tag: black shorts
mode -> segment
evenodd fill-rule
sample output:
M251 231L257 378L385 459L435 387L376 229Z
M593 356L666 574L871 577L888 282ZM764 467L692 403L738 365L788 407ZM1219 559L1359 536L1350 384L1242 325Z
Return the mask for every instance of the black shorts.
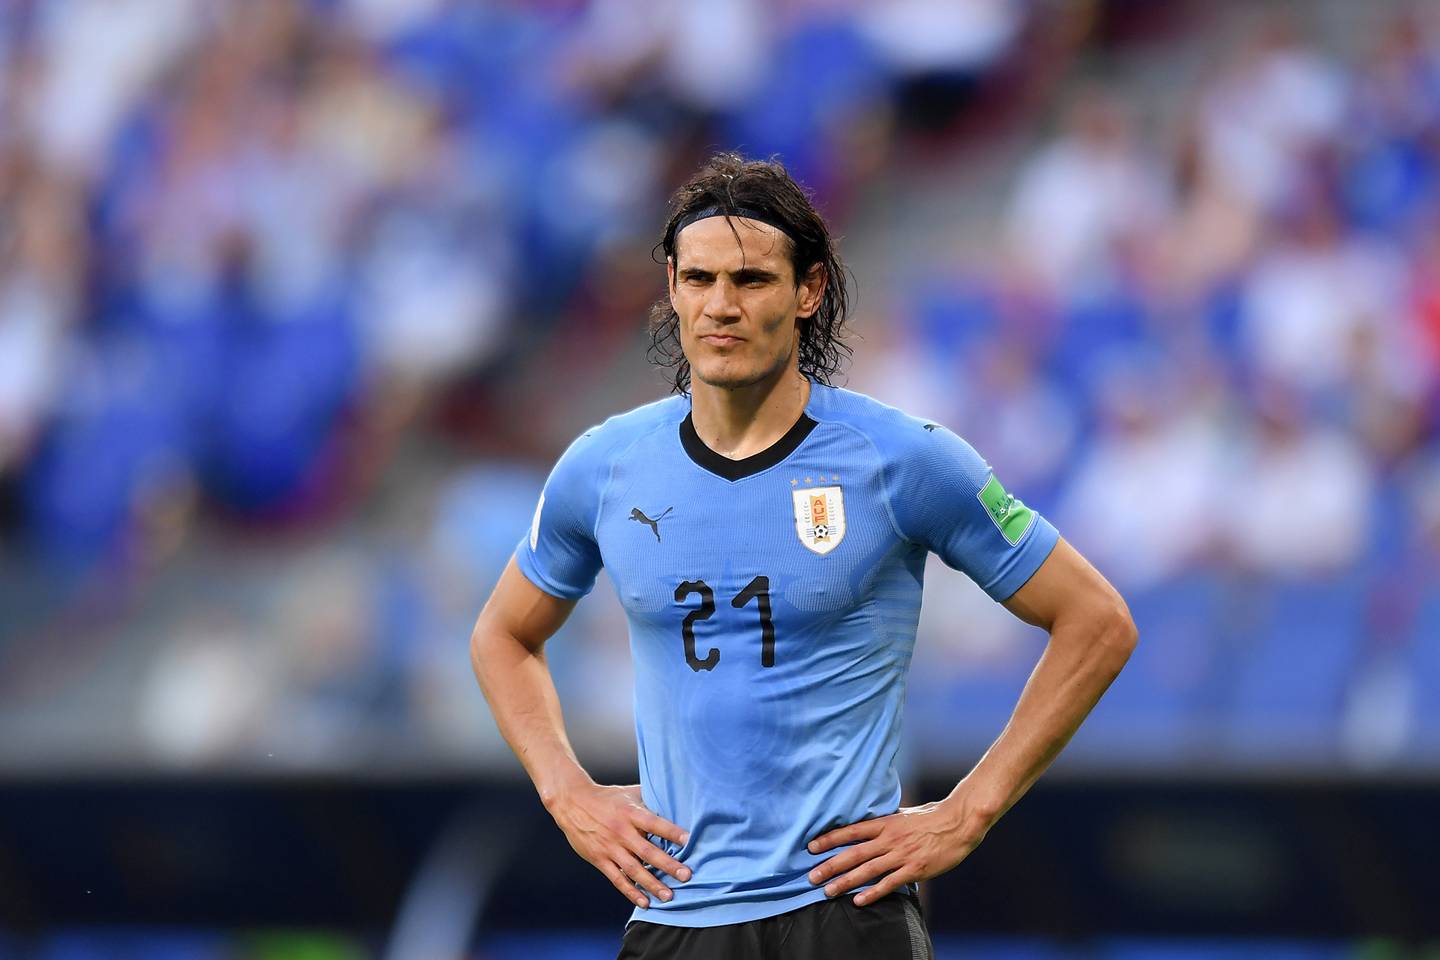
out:
M864 907L854 906L851 893L822 901L772 917L747 922L710 927L680 927L635 920L627 924L618 960L853 960L933 960L933 950L918 899L910 892L898 891Z

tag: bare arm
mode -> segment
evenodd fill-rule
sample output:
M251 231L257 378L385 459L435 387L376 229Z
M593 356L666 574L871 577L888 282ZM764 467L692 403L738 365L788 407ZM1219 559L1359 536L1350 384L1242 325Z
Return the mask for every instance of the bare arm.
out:
M501 732L521 762L547 807L568 788L591 780L578 761L566 736L560 704L543 650L544 643L565 623L577 602L560 599L542 591L523 576L512 558L479 616L470 639L471 664Z
M1051 634L1047 646L1025 686L1009 722L995 742L952 795L962 795L988 825L1005 813L1030 787L1066 745L1126 663L1139 636L1123 598L1063 537L1045 563L1004 605L1021 620L1046 629Z
M651 843L645 833L661 836L683 845L688 839L681 828L643 808L638 786L602 786L595 783L578 761L566 735L560 704L543 650L544 643L561 627L577 602L554 597L535 586L520 571L512 558L479 616L471 637L470 650L473 669L501 732L532 779L545 806L579 854L603 872L620 891L642 908L650 905L641 887L668 901L672 892L642 865L650 863L684 882L691 872Z
M831 896L880 878L878 884L856 896L857 905L872 902L907 882L931 878L958 865L978 845L995 822L1028 790L1071 738L1125 664L1137 641L1137 632L1124 601L1114 589L1063 537L1031 579L1003 604L1020 619L1049 630L1050 641L1025 686L1008 724L979 762L943 801L900 810L897 814L842 827L817 838L809 847L815 854L849 843L857 844L811 871L812 882L826 882Z

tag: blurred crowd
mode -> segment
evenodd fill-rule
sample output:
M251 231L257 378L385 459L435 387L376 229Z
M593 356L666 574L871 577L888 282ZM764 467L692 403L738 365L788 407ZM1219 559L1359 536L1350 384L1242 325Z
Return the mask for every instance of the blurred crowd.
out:
M293 757L346 757L330 740L376 744L417 711L469 740L484 717L462 656L470 619L529 514L550 449L540 428L485 400L484 385L501 377L545 379L560 361L582 378L639 320L660 286L647 254L675 173L716 138L786 157L798 175L838 207L858 174L846 140L897 87L916 81L960 86L1005 52L1024 21L1021 0L848 2L720 0L696 6L629 0L470 3L432 0L24 0L0 6L0 575L0 652L10 748L26 759L46 754L64 725L20 712L61 706L128 670L96 670L94 656L144 661L163 645L128 720L84 741L100 757L114 757L117 730L139 729L147 749L184 759L262 746L271 729ZM434 490L433 513L381 544L353 530L359 516L389 516L374 480L399 475L398 485ZM436 484L395 452L402 436L414 463L429 462L413 437L427 432L454 450L488 454ZM568 359L546 337L578 317L584 328ZM449 700L424 695L427 662L453 692ZM285 559L247 563L245 548L270 543ZM465 408L458 430L442 411L454 395Z
M1020 167L994 259L920 264L905 352L877 374L877 389L904 392L912 405L949 404L946 412L1034 498L1053 504L1064 529L1124 583L1145 586L1214 560L1261 575L1288 576L1340 571L1371 554L1397 555L1424 529L1436 532L1433 468L1440 332L1435 290L1440 274L1440 41L1433 24L1405 16L1393 22L1365 61L1343 64L1302 43L1289 24L1275 23L1229 56L1199 90L1176 89L1164 106L1183 117L1172 153L1137 136L1135 113L1122 93L1093 90L1077 98L1058 133Z
M781 156L846 236L872 182L905 185L907 154L892 147L905 123L942 114L1023 55L1034 6L1024 0L715 0L699 6L626 0L458 3L445 0L25 0L0 7L0 563L58 580L185 559L168 607L126 602L84 664L140 661L113 699L128 711L107 735L137 754L182 763L267 759L300 767L418 756L472 762L505 755L464 661L470 621L525 527L554 449L484 404L485 386L507 377L592 379L607 355L632 345L659 274L648 259L668 191L713 144ZM1054 98L1056 129L1019 154L994 222L964 223L892 272L861 274L862 303L885 304L885 317L865 316L850 385L956 428L1132 598L1143 633L1137 658L1074 747L1083 762L1261 759L1440 762L1440 233L1440 20L1400 11L1341 51L1304 19L1267 19L1190 78L1155 70L1145 90L1097 83ZM938 564L930 571L910 716L925 758L962 756L998 731L1041 642ZM628 699L614 694L628 657L623 618L603 582L554 643L557 680L581 744L623 753L632 738ZM63 732L42 711L96 682L37 664L78 641L0 610L3 720L15 731L4 764L26 763ZM410 481L421 506L374 485L397 436L419 432L465 451ZM1213 44L1220 15L1200 14L1172 44ZM469 404L462 438L431 411L458 394ZM961 235L984 236L983 253L955 253ZM195 526L228 535L207 546Z
M910 73L968 73L997 55L1020 22L1015 0L865 4L721 0L694 7L633 0L455 3L432 0L69 0L5 4L0 22L0 471L10 483L7 525L52 560L83 563L117 548L146 514L198 492L207 504L253 519L306 512L336 486L337 438L377 399L397 389L428 391L483 373L539 337L617 253L641 265L689 129L788 156L798 175L831 197L844 190L848 122Z
M909 303L905 353L884 360L874 388L948 417L1109 576L1141 611L1142 650L1080 742L1081 752L1151 758L1186 756L1221 764L1253 756L1284 764L1302 756L1364 766L1440 755L1440 403L1440 18L1399 11L1342 57L1306 37L1306 19L1259 19L1190 86L1156 74L1157 90L1090 89L1075 96L1057 132L1020 164L993 255L920 264ZM936 716L964 708L968 665L961 664ZM1013 693L1034 655L1024 646L1008 657ZM1169 119L1168 137L1143 136L1146 109Z

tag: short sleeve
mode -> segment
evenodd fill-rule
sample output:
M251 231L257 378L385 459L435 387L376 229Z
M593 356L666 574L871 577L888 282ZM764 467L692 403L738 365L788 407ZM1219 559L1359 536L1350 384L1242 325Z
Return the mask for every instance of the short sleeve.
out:
M552 469L539 498L528 531L517 546L515 558L520 571L533 583L545 592L563 599L578 599L592 591L602 563L594 532L606 469L592 428L570 445Z
M947 565L965 573L996 601L1006 600L1030 578L1049 555L1060 536L1052 524L1006 490L990 466L969 443L941 425L908 419L899 429L905 434L896 445L888 467L892 471L891 506L902 535L936 553Z

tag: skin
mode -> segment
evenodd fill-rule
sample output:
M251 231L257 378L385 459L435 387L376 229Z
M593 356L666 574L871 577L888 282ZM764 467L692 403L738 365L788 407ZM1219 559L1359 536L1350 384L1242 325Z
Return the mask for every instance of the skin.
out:
M809 843L812 854L852 845L815 867L809 878L836 897L870 881L879 881L853 898L863 907L907 882L929 879L958 866L1052 762L1114 679L1136 645L1136 630L1120 594L1063 538L1035 574L1004 605L1018 618L1049 631L1049 641L1006 726L986 754L945 799L832 830ZM676 258L666 264L670 297L679 317L681 344L692 371L692 417L698 433L711 449L737 460L772 445L796 422L809 398L809 382L798 370L799 318L811 315L820 302L826 280L818 267L797 284L784 235L765 223L735 218L739 242L723 217L692 223L678 237ZM545 593L521 574L512 558L478 618L471 639L471 663L502 734L523 763L545 806L578 854L601 871L622 894L643 909L651 896L671 900L672 890L643 867L649 863L683 884L691 872L648 841L647 832L684 845L687 831L643 807L639 785L598 785L580 765L566 736L562 713L543 648L577 604Z
M788 239L774 226L743 218L712 217L692 223L677 237L676 258L667 260L667 280L671 303L680 319L679 330L682 349L691 368L692 420L700 437L715 451L736 460L763 450L781 438L799 418L809 397L809 380L799 373L799 317L809 317L819 305L825 288L825 275L817 264L800 283L796 283ZM720 342L715 335L731 338Z
M684 845L689 840L686 831L643 807L639 785L615 786L597 784L579 764L566 734L559 701L542 647L570 615L577 602L553 597L532 584L519 570L512 557L480 615L471 636L471 662L501 732L532 779L544 805L577 853L601 872L628 899L640 907L649 907L649 895L670 900L671 890L642 866L651 863L681 883L690 878L690 871L653 845L645 834L654 834Z

